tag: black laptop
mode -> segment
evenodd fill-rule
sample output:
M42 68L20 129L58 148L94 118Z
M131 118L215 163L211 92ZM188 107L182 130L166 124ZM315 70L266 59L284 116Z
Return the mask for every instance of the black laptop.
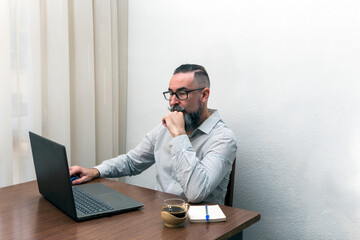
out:
M67 159L66 150L64 146L29 131L30 139L39 192L49 201L72 218L78 221L99 217L107 216L140 208L144 205L100 183L92 183L73 186L70 179L69 170Z

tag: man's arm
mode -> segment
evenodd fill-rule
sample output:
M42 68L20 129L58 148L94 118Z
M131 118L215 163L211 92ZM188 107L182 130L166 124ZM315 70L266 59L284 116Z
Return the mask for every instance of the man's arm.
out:
M198 159L189 139L186 134L184 126L183 113L174 111L168 114L162 119L163 125L167 127L169 132L173 136L171 157L173 165L173 174L181 186L187 199L191 202L201 202L217 187L231 169L235 158L237 149L235 137L230 129L224 126L218 129L213 129L216 133L210 137L207 143L208 147L208 151L203 154L203 159Z
M186 135L182 135L173 139L172 159L173 165L173 173L179 183L182 187L185 195L190 202L201 202L218 186L231 169L236 153L237 148L235 139L231 136L225 134L209 140L208 151L204 153L202 161L196 157L196 153L191 144L188 137Z
M154 152L153 147L152 140L156 135L158 130L160 126L154 129L145 136L140 144L135 148L131 150L126 154L120 155L114 158L104 161L99 165L93 168L86 168L75 166L70 167L70 176L76 176L80 178L73 181L72 184L79 184L84 183L90 181L95 178L100 177L118 177L136 175L147 169L149 167L154 163Z

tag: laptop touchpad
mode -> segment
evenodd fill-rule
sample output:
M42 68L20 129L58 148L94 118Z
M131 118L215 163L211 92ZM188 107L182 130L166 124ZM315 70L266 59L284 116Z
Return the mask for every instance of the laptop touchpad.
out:
M105 194L102 194L97 196L98 199L103 201L111 206L116 207L132 207L133 203L132 204L130 200L127 196L120 194L122 193L109 193Z

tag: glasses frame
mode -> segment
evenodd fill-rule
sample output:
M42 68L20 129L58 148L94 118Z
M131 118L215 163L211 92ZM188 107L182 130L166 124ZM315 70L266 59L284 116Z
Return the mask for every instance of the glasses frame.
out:
M188 98L188 93L196 91L203 90L206 88L204 87L205 88L201 88L190 90L179 90L175 92L169 91L171 90L163 92L163 94L164 98L168 101L172 100L171 99L174 95L176 96L178 100L187 100ZM186 93L186 97L184 99L180 99L178 95L178 92L184 92ZM166 94L170 94L169 98L166 97Z

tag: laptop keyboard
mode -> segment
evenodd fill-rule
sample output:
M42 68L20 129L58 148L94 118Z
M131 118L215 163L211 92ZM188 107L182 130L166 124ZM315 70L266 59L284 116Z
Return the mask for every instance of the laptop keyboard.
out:
M90 195L81 190L77 188L73 188L74 197L75 199L75 203L76 209L77 209L86 214L99 213L110 210L113 210L113 208L106 204L97 200Z

